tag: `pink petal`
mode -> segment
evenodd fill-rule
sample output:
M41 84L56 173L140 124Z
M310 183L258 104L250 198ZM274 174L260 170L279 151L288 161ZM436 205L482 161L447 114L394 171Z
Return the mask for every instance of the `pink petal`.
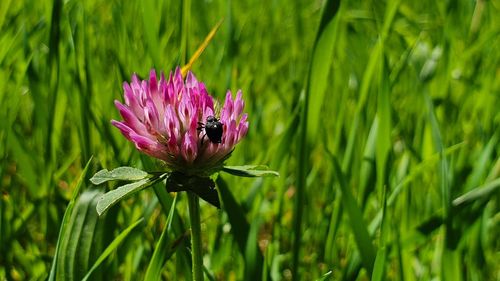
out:
M176 113L175 112L175 111L171 105L167 105L167 107L165 111L164 119L164 123L167 130L174 130L175 128L179 128L179 121Z
M158 85L157 81L156 72L153 68L150 72L149 81L149 90L152 96L156 93L158 92Z
M173 81L174 91L175 93L179 93L184 86L183 77L182 79L181 69L178 67L177 67L173 76Z
M242 93L240 89L237 93L236 100L235 98L234 105L234 110L232 114L232 119L233 119L237 120L238 118L242 113L244 106L244 102L242 99Z
M133 133L131 135L131 140L134 142L137 149L146 153L154 157L161 159L165 159L166 157L166 151L165 147L156 141L150 139L146 137Z
M237 142L239 142L242 138L246 136L248 130L248 126L249 124L247 120L247 113L243 114L241 119L238 125L238 130L237 128L238 134Z
M183 126L184 130L188 129L192 118L195 112L193 106L190 101L186 95L181 95L181 100L178 106L178 114L180 122Z
M232 98L231 93L232 92L228 91L227 92L224 105L221 114L221 120L228 121L230 120L233 110L233 106L234 106Z
M213 108L207 107L205 107L204 110L202 117L201 123L205 123L207 117L210 116L214 116L215 114Z
M149 98L149 89L148 82L145 80L144 79L141 83L140 88L140 95L141 103L144 107L146 104L146 102Z
M168 104L170 103L170 97L168 94L168 82L166 81L164 73L162 71L160 80L159 85L160 96L162 100L162 104L164 107Z
M196 138L189 133L184 134L184 135L181 149L183 158L189 163L191 163L196 159L197 153L197 147Z
M141 85L142 83L139 79L137 75L134 73L131 80L130 86L132 90L133 94L138 102L139 106L144 107L144 95L145 95Z
M134 113L138 118L138 119L142 120L144 116L143 115L143 111L141 106L140 105L136 95L135 96L134 92L131 87L127 82L123 82L124 97L125 103Z
M124 121L127 125L128 126L138 133L142 134L146 134L149 135L148 131L144 125L130 109L126 106L120 103L119 101L115 100L115 105L119 111Z
M160 125L160 117L157 110L155 105L154 104L151 100L146 101L146 106L144 109L145 116L146 122L150 127L150 131L163 132L166 130L163 130L163 125Z
M232 120L228 123L230 124L226 124L224 133L225 139L223 142L225 147L230 148L234 146L237 136L236 124L235 120Z
M119 129L124 136L131 141L132 141L130 135L133 131L133 129L132 129L123 122L120 122L115 120L111 120L111 124Z
M185 86L188 88L198 88L198 82L196 78L192 72L190 71L189 70L186 77L186 81Z
M164 107L164 96L160 89L162 80L160 80L160 84L159 85L156 77L156 73L154 69L150 70L149 87L148 89L150 98L153 102L155 106L158 113L158 114L163 115Z

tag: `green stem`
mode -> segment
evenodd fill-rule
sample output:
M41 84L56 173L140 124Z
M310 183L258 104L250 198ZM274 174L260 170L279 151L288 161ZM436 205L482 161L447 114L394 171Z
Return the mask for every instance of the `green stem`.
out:
M202 248L201 237L200 209L199 204L199 197L195 194L188 191L187 193L188 197L188 201L189 213L191 228L191 236L192 258L192 265L193 281L202 281L204 277L203 274Z

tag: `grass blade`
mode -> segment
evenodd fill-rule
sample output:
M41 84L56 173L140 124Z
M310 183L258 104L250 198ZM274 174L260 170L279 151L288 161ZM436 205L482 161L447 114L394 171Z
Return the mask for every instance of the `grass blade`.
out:
M245 271L244 275L246 280L257 280L262 279L262 269L263 259L258 246L258 237L260 225L259 219L252 221L248 235L248 239L246 243L245 254Z
M343 198L342 201L349 217L349 224L352 230L363 265L370 274L372 273L376 255L374 247L367 229L361 211L347 185L344 175L336 158L332 156L333 167L341 189Z
M387 252L386 247L379 249L375 260L373 272L371 280L374 281L380 281L385 280L384 276L385 268L385 263Z
M321 277L315 280L318 281L325 281L329 279L329 278L333 273L333 271L329 271L326 273Z
M161 277L161 273L163 266L168 259L172 256L176 249L179 243L172 244L172 222L174 215L176 204L177 196L175 196L170 208L167 219L166 224L154 251L145 274L144 280L149 281L159 280Z
M498 178L481 186L477 187L466 193L453 200L452 203L453 207L458 208L462 208L467 205L471 204L474 202L481 200L485 201L490 199L492 194L497 191L500 187L500 178Z
M154 65L157 66L161 65L160 62L160 49L158 40L160 19L159 18L161 14L157 12L156 2L151 0L142 1L140 5L142 13L143 23L143 28L146 41L148 47L147 49L149 54L153 60Z
M242 207L238 203L230 191L224 180L220 176L217 179L217 184L223 204L225 212L226 212L231 226L231 232L243 256L246 256L247 248L252 249L253 245L247 245L247 243L256 243L257 239L250 239L251 231L251 226L246 217ZM260 277L262 273L263 257L258 251L258 254L253 254L252 260L247 261L252 263L250 267L255 269L252 276ZM245 264L245 268L250 265ZM252 236L256 233L252 232Z
M224 20L220 20L209 33L202 43L195 52L190 59L188 63L181 68L181 72L183 77L187 76L187 72L191 69L193 65L198 59L201 55L205 49L212 40L220 27L223 21Z
M313 110L310 106L310 98L312 94L310 86L315 83L313 73L319 74L321 70L325 68L324 64L317 62L315 65L314 61L310 63L310 68L308 72L308 79L305 86L306 90L305 96L302 102L302 108L298 140L297 155L298 158L296 191L294 205L294 217L293 221L294 227L293 233L294 237L292 252L292 276L293 280L300 280L298 272L300 251L302 242L302 227L303 209L306 185L306 179L309 168L308 140L307 135L309 131L308 126L310 122L308 119L310 115L309 110ZM322 16L316 37L312 56L318 59L326 59L322 56L327 56L331 54L323 53L319 48L318 44L324 45L329 49L333 43L334 29L333 20L338 11L340 4L340 0L328 0L323 9ZM325 91L320 89L326 86L324 85L317 89L323 95ZM323 35L327 30L328 32Z
M142 223L143 219L140 219L134 223L121 232L104 251L99 257L85 276L81 281L85 281L89 279L91 275L106 258L123 242L125 238L127 238L131 231L141 223Z
M234 238L238 245L241 253L244 254L246 247L246 243L249 231L250 231L250 225L247 220L245 214L243 210L234 197L230 191L225 181L220 177L216 180L217 186L220 192L220 196L223 203L223 209L227 212L229 221L232 226L231 230L233 233Z
M85 178L86 178L92 159L91 157L87 163L80 176L73 192L72 197L65 211L60 229L53 260L48 279L49 281L53 281L58 280L56 275L58 264L58 258L60 254L60 250L62 241L66 239L65 236L66 230L68 226L74 207L76 200L81 188Z
M310 76L308 95L313 98L310 99L307 119L308 124L307 126L308 130L307 133L309 142L317 139L318 128L321 122L320 116L323 111L324 98L328 84L332 82L328 79L333 60L333 52L337 36L337 25L334 19L340 5L340 1L328 1L324 9L318 33L311 63Z

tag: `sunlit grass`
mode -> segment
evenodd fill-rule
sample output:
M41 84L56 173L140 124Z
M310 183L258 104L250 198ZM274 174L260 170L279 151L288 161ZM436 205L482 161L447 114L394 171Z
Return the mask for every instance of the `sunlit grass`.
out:
M103 193L119 185L94 187L88 180L97 170L127 165L154 171L156 161L138 153L109 122L119 117L112 100L122 98L122 85L134 72L145 79L152 68L168 71L187 62L213 27L223 18L219 31L192 68L214 96L223 101L226 89L243 90L250 123L249 135L236 149L227 164L264 163L281 173L279 179L244 179L222 175L216 180L223 205L221 212L202 202L201 215L206 276L219 280L315 280L324 276L333 280L480 280L497 280L500 275L499 213L500 135L500 51L499 1L391 1L355 3L343 2L335 15L323 16L324 1L264 1L257 3L242 1L42 1L30 2L5 0L0 6L0 233L0 280L35 280L48 278L59 238L63 218L68 219L72 198L81 176L85 176L74 204L80 212L96 202L83 200L96 189ZM77 279L84 277L101 255L106 254L88 280L139 280L160 273L164 280L191 279L186 195L179 193L175 199L159 183L114 207L96 224L95 206L87 209L84 221L97 225L92 232L88 224L73 226L77 257L67 252L66 269ZM171 255L154 251L158 244L170 248ZM83 169L93 154L88 172Z

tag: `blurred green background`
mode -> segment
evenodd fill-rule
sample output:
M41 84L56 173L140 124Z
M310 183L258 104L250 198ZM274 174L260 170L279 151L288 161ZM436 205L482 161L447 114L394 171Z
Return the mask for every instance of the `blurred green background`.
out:
M224 207L220 211L202 203L204 261L208 278L221 280L500 280L500 142L500 4L499 0L395 1L334 1L213 1L116 1L76 0L32 1L1 0L0 15L0 280L43 280L48 277L58 241L68 250L62 253L68 280L80 280L112 240L140 218L145 218L99 266L89 280L143 280L169 215L155 196L163 189L160 183L121 203L103 218L97 219L94 201L107 187L93 187L87 179L97 170L127 165L151 170L155 161L140 155L109 121L120 117L112 100L122 100L122 81L129 81L132 72L146 78L152 67L167 73L187 60L219 20L224 19L220 30L192 69L212 95L222 100L227 89L243 89L250 125L248 136L236 149L227 164L265 164L282 175L275 179L242 179L222 174L218 181ZM180 194L169 231L171 254L160 259L160 274L163 280L191 279L186 199ZM93 154L93 159L83 179L67 240L58 237L65 210L84 168Z

